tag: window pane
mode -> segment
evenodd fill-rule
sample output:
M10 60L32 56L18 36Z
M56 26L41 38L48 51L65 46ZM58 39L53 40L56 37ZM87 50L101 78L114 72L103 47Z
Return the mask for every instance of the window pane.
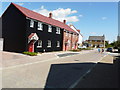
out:
M57 27L56 30L56 34L60 34L60 28Z
M43 26L41 22L38 22L38 30L43 30Z
M38 40L38 46L36 47L42 47L42 40Z
M47 45L48 43L47 47L51 47L51 41L49 39L48 41Z
M61 42L57 41L57 47L60 47L60 43Z
M30 22L30 27L34 27L34 21L32 19Z
M52 32L52 28L51 25L48 25L48 32Z

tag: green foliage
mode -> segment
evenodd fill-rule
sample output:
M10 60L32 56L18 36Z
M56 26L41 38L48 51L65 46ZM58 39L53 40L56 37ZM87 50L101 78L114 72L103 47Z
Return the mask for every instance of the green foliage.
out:
M108 41L105 41L105 47L108 47L109 44Z
M94 50L91 48L78 48L81 50Z
M94 50L90 48L80 48L78 49L70 50L68 51L78 52L84 50Z
M120 41L116 41L114 45L114 48L119 48L120 50Z
M24 52L22 53L28 55L33 56L37 56L38 53L34 52Z
M107 47L106 48L114 47L113 46L109 44L105 46Z
M70 50L68 51L78 52L82 50L79 49L73 49L75 50Z
M120 41L115 41L111 43L106 46L107 48L112 47L116 49L119 49L120 47Z

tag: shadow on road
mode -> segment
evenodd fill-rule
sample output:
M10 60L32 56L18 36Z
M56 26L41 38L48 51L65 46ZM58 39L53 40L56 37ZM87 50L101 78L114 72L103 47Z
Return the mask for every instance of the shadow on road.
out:
M86 74L84 73L90 69L88 68L91 68L92 67L94 63L68 63L64 64L52 64L50 69L49 74L47 78L46 84L45 88L67 88L69 87L77 80L84 74Z
M119 83L118 81L119 85L119 89L120 87L120 56L116 56L114 59L114 65L115 65L118 72L118 73L119 78L118 76Z
M51 65L49 73L47 79L46 83L45 88L44 90L50 89L51 88L53 90L53 89L58 90L58 88L68 88L75 84L75 82L79 80L80 79L79 83L77 84L75 88L117 88L118 86L118 64L117 60L118 59L114 60L114 64L104 63L99 63L94 67L90 73L86 74L87 75L83 77L83 74L84 76L86 72L96 64L94 63L73 63L57 64L53 64ZM82 79L79 78L81 78L82 76Z

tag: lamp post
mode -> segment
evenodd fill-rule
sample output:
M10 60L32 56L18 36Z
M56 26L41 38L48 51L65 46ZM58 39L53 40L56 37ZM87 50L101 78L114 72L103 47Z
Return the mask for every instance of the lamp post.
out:
M103 34L104 42L104 52L105 50L105 36Z

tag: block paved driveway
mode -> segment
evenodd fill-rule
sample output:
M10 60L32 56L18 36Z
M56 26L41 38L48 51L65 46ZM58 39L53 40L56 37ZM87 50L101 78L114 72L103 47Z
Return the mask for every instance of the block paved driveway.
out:
M24 57L24 56L18 59L16 59L17 63L17 65L15 61L15 65L12 61L13 64L12 65L7 63L2 70L2 84L3 88L42 88L46 87L57 88L67 88L74 87L74 86L79 79L83 76L100 60L106 55L104 54L99 53L96 51L92 51L88 52L86 51L87 53L82 52L79 54L74 55L67 57L60 57L56 56L60 54L57 53L53 54L47 53L49 54L43 54L42 58L41 60L41 56L33 57ZM28 62L29 61L30 63L20 63L24 61ZM47 58L48 56L52 58ZM20 64L18 64L18 60Z

